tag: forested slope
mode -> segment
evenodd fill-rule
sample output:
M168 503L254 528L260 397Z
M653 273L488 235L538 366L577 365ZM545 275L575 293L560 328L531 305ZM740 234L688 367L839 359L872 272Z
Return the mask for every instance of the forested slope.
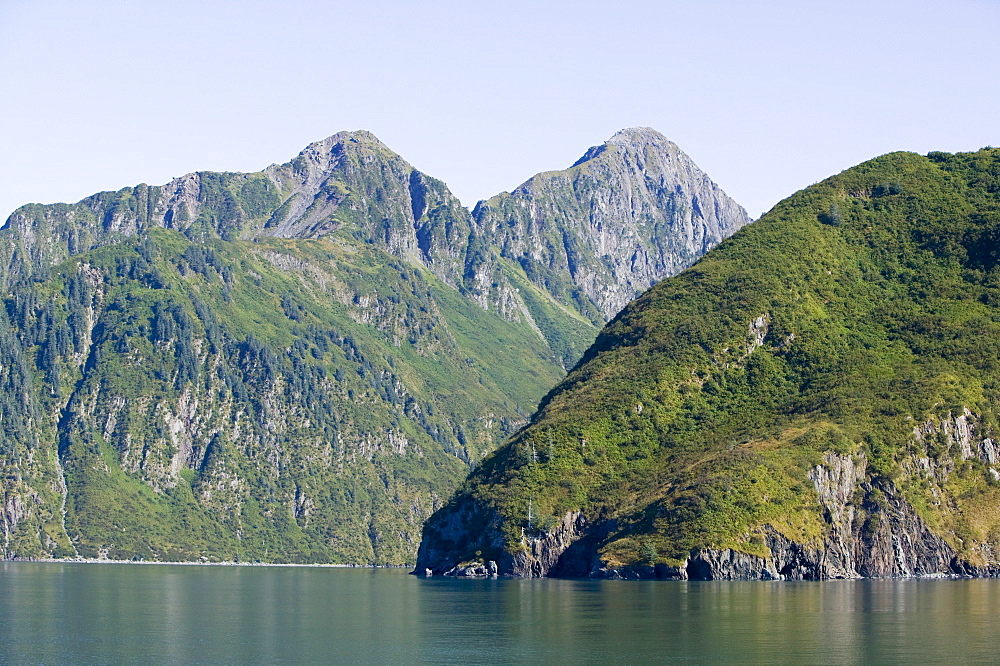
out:
M609 324L570 375L546 397L529 425L475 471L457 495L427 523L417 570L481 572L476 562L494 560L505 574L717 578L808 578L997 572L1000 547L1000 459L997 447L1000 388L1000 149L967 154L889 154L839 174L790 197L679 275L662 282L631 304Z

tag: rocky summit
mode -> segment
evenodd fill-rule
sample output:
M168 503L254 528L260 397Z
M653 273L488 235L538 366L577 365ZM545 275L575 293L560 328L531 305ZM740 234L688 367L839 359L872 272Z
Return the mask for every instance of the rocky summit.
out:
M628 306L602 331L576 368L545 398L529 424L475 470L453 498L426 523L416 572L436 574L632 578L715 579L801 579L1000 574L1000 234L1000 149L972 153L889 153L794 194L675 277L662 281Z
M647 127L619 131L603 145L593 147L568 170L540 173L513 191L479 203L473 211L478 234L494 239L499 256L517 262L533 282L557 296L561 302L589 315L595 322L609 320L636 296L666 276L675 274L750 221L745 211L717 187L684 152L658 132Z
M13 213L0 233L0 375L3 427L0 437L0 557L77 556L116 559L402 564L413 562L424 520L447 499L469 470L524 424L540 399L580 357L615 310L655 281L688 265L712 245L747 222L747 217L663 137L648 130L628 130L562 172L543 174L469 212L441 182L412 167L368 132L344 132L310 145L291 161L253 173L194 172L161 186L141 185L93 195L76 204L26 205Z

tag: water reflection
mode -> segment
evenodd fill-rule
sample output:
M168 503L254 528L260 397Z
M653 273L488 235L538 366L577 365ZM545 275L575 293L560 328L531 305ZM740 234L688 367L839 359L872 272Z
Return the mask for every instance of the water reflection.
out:
M4 563L0 565L0 663L470 663L861 663L994 662L1000 642L993 629L1000 618L1000 582L989 580L834 581L815 583L634 582L416 579L396 570L154 566Z

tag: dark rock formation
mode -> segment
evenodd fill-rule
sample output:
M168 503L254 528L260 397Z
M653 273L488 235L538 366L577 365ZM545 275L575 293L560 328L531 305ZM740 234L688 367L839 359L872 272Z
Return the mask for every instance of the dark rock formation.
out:
M518 577L546 577L630 579L739 580L820 580L838 578L916 577L943 575L993 576L1000 572L998 565L979 566L962 559L946 541L933 533L891 483L866 477L863 457L827 455L825 463L810 474L823 505L828 531L821 544L795 544L769 524L761 529L768 554L764 556L728 549L701 548L693 550L685 561L673 566L665 564L610 567L599 557L599 547L619 529L615 521L590 525L581 512L569 512L555 529L533 537L522 536L522 549L499 555L499 575ZM415 571L447 568L449 554L435 549L434 544L440 543L442 532L425 531ZM459 543L470 536L462 519L467 514L455 514L445 529L454 546L451 557L466 551ZM483 563L469 562L448 569L450 575L478 575ZM500 523L497 516L480 515L476 522L487 534ZM502 540L497 536L488 544L495 553Z

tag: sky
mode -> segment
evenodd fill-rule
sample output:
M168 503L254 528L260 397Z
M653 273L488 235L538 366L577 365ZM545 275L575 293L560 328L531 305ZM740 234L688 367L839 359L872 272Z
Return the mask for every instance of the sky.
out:
M445 181L466 205L515 187L537 172L564 168L624 127L651 126L678 144L704 171L755 218L796 190L875 156L897 150L959 152L1000 144L1000 59L995 50L1000 0L795 2L738 0L507 1L503 2L367 0L360 2L305 0L0 0L0 221L22 203L75 202L95 192L168 180L195 170L254 171L291 159L307 144L343 130L368 129L418 169Z

